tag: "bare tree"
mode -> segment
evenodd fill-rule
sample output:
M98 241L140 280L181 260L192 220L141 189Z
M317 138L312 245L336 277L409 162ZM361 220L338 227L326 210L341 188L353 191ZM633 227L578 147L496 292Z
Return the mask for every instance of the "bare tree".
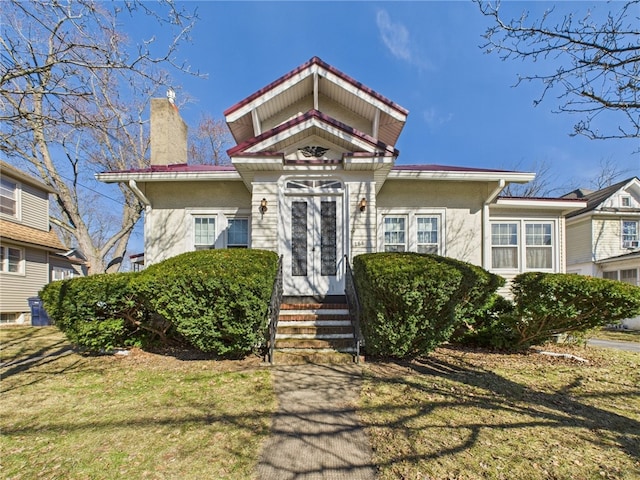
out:
M189 150L189 162L195 164L204 164L221 165L230 164L230 160L226 153L226 149L232 145L231 135L225 122L219 119L216 119L209 115L203 115L197 128L195 133L191 134Z
M559 112L578 114L580 119L575 125L573 135L583 135L592 139L637 138L640 134L640 23L638 19L639 0L623 2L607 2L606 6L613 10L599 20L589 11L574 15L557 16L553 8L547 11L538 19L530 19L526 12L516 19L505 19L500 12L500 2L476 0L483 14L492 19L492 24L485 32L486 43L483 47L489 52L497 51L503 59L517 59L535 61L539 73L546 64L548 72L519 76L517 86L525 81L540 81L543 86L542 94L533 104L539 104L552 90L559 89Z
M117 270L122 262L130 235L142 212L142 206L130 190L122 185L107 191L93 179L94 172L144 167L149 149L148 130L144 114L149 99L157 90L170 84L164 67L188 73L188 67L174 60L180 41L187 39L195 18L191 13L178 9L168 0L152 4L136 0L114 3L106 3L90 0L55 0L51 2L6 0L2 4L2 24L0 46L0 151L13 162L40 176L42 180L56 191L51 221L76 243L88 259L90 274ZM153 37L134 46L118 28L123 16L152 18L164 32L171 31L169 46L159 46ZM105 195L113 198L108 205L100 201ZM122 213L115 215L114 205L119 205Z
M523 197L545 197L552 196L554 192L563 190L555 185L552 170L552 165L547 159L534 162L531 169L525 169L536 173L535 179L525 184L508 184L501 194L502 196ZM512 170L520 170L522 166L518 165Z

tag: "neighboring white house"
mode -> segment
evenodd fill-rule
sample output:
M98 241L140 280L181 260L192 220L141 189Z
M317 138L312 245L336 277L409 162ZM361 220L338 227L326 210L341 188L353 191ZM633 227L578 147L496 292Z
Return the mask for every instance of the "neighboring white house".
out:
M322 296L344 293L345 260L366 252L395 251L432 252L464 260L509 278L528 270L565 272L565 214L586 206L583 200L502 198L498 195L510 183L527 183L535 177L530 173L428 164L412 153L413 165L396 165L399 153L395 146L407 118L408 111L315 57L223 112L237 145L228 151L232 166L187 166L186 127L173 103L166 99L151 100L151 165L144 169L101 173L96 177L103 182L127 182L145 204L144 246L145 264L152 264L186 251L207 248L258 248L276 251L283 256L285 295Z
M564 197L584 200L588 203L585 208L569 213L566 221L568 249L567 254L567 272L617 280L640 286L640 181L637 176L600 190L590 191L579 189L571 192ZM626 320L622 323L630 328L640 329L640 317Z
M64 255L68 250L50 227L49 218L49 194L53 192L48 186L1 160L0 163L0 324L31 324L31 313L29 298L35 298L41 288L52 280L67 278L83 274L81 261Z

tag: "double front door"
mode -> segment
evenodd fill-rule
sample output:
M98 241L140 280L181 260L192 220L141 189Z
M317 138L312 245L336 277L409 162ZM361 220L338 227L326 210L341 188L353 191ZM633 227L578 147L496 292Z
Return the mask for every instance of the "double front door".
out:
M343 223L342 196L316 195L312 196L287 196L285 201L284 232L283 257L284 295L316 296L337 295L344 294Z

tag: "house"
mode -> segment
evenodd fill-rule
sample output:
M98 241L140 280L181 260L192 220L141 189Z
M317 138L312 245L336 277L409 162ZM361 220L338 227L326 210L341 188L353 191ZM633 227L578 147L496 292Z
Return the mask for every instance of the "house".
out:
M565 195L564 198L577 198L587 202L587 206L567 214L566 226L568 246L567 257L567 272L622 281L640 286L640 180L636 176L602 189L595 191L579 189ZM640 317L626 320L622 323L629 328L640 329Z
M470 262L511 279L519 273L530 270L565 272L565 214L586 206L584 200L503 198L499 195L509 183L527 183L535 177L533 173L429 164L412 152L412 164L398 164L399 152L395 147L409 114L406 109L315 57L224 111L224 115L236 145L228 151L232 166L187 165L186 127L171 99L153 99L151 105L151 163L148 168L100 173L96 178L105 182L126 182L145 205L144 244L144 264L152 264L186 251L215 248L258 248L276 251L283 256L284 295L321 297L344 294L346 261L362 253L388 251L432 252Z
M49 194L53 192L47 185L0 160L0 324L31 324L31 313L29 298L37 297L39 290L52 280L67 278L82 274L83 262L73 256L65 255L69 250L60 240L49 224Z

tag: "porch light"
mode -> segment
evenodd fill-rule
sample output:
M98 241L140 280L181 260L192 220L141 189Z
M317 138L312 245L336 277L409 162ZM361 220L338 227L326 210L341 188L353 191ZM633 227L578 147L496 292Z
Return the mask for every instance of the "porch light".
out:
M266 198L263 198L260 203L260 205L259 209L260 213L264 215L265 211L266 213L268 209L267 206L267 202Z
M360 201L359 204L359 208L361 212L364 212L366 209L367 204L366 200L367 199L363 197Z

